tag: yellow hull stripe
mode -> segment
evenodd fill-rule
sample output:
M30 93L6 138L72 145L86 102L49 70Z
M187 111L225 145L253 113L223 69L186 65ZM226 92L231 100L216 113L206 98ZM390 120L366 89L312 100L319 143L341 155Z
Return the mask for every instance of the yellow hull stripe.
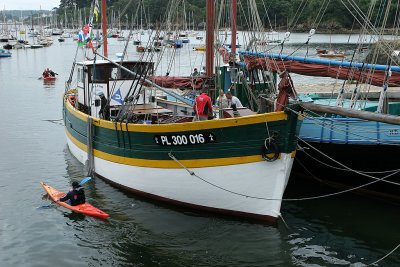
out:
M117 123L117 128L113 122L112 122L92 117L94 126L115 130L134 132L142 132L155 133L196 131L201 130L214 129L238 126L248 125L260 123L272 122L289 119L286 113L282 111L283 112L274 112L262 114L258 114L234 118L230 118L218 120L213 120L181 123L152 125L142 124L135 124L129 123L126 127L126 123ZM69 112L79 119L86 122L89 115L86 114L74 108L65 98L65 105Z
M114 155L97 150L94 149L93 153L95 157L105 160L121 164L141 167L160 168L181 168L183 167L173 160L154 160L131 158L119 156ZM248 163L258 162L263 161L261 155L255 155L253 156L234 157L226 158L203 159L185 160L179 160L185 167L190 168L212 167L221 166L234 165ZM66 133L68 137L71 141L73 143L83 151L87 151L87 146L80 142L69 133L66 128ZM295 150L292 153L292 157L294 157Z

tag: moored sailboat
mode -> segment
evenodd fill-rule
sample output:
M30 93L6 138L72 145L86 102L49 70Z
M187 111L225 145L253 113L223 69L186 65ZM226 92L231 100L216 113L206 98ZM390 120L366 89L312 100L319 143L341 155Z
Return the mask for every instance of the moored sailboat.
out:
M273 53L256 53L242 51L248 69L267 69L275 71L280 71L284 70L295 73L310 76L330 77L344 80L343 84L337 93L303 95L299 99L305 109L305 117L299 135L300 150L297 155L299 164L295 168L298 173L306 171L322 182L346 188L380 198L399 202L400 178L396 156L399 151L400 139L399 95L395 92L388 94L388 87L400 85L400 68L396 65L382 65L374 63L327 60ZM389 56L384 61L392 62L396 61L391 51L384 54ZM377 92L371 92L371 85L379 86ZM353 89L344 89L348 86Z
M0 57L11 57L12 55L13 54L9 51L5 49L0 49Z
M117 186L149 198L180 206L188 207L200 210L275 223L280 214L281 200L288 181L295 154L297 133L300 125L296 111L289 109L283 111L259 113L248 108L237 108L219 109L214 112L215 119L204 121L194 121L192 102L173 92L154 83L152 79L154 64L150 62L124 61L115 62L107 58L107 49L105 7L107 1L103 0L103 47L104 51L103 60L92 60L75 63L78 82L76 87L68 87L65 93L63 113L68 147L74 156L96 174ZM207 0L207 52L206 78L202 86L211 92L215 90L212 83L214 67L213 27L214 23L214 1ZM179 102L170 101L167 106L162 106L158 98L160 92L175 97ZM193 81L193 77L186 77L187 82ZM232 49L234 54L236 37Z

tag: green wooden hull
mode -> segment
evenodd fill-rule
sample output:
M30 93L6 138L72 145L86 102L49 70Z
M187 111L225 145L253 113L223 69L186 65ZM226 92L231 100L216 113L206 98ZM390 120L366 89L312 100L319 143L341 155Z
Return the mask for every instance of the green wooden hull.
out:
M98 157L117 162L126 159L135 159L142 162L137 165L153 166L152 161L172 161L169 155L170 151L180 160L191 161L191 167L203 167L262 161L265 141L269 136L273 136L273 142L277 145L279 153L294 153L297 142L296 136L299 131L300 124L295 113L276 112L276 113L254 115L250 116L220 120L163 125L139 125L114 123L94 118L93 129L93 148ZM88 129L87 116L65 102L64 111L64 120L67 133L75 143L84 149L87 145L87 133ZM198 142L198 135L205 137L212 136L205 143ZM176 136L185 136L186 142L173 142ZM161 138L170 139L162 143ZM199 159L203 161L196 163Z

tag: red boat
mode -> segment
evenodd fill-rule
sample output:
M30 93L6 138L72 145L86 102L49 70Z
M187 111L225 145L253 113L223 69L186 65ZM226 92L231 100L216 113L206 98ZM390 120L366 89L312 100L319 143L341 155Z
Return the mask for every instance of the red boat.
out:
M48 76L46 77L42 76L43 78L43 80L47 81L51 81L56 79L56 77L54 76Z
M42 75L42 79L46 81L52 81L56 79L56 75L58 75L58 74L48 68L47 68L43 71Z

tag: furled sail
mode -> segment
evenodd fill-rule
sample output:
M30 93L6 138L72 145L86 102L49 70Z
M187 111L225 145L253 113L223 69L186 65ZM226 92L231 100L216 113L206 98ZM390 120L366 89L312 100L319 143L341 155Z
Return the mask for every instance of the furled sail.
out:
M260 69L269 70L275 72L279 71L280 72L286 71L303 75L323 77L330 77L345 80L352 80L379 86L383 85L387 77L387 73L390 69L391 74L388 80L388 86L400 86L400 68L397 66L392 66L372 64L357 63L332 60L323 60L319 59L268 53L251 53L241 52L244 56L244 62L249 70Z
M153 76L148 79L154 82L154 83L165 88L171 88L192 89L198 89L202 88L203 82L203 78L199 77L186 77L164 76Z

